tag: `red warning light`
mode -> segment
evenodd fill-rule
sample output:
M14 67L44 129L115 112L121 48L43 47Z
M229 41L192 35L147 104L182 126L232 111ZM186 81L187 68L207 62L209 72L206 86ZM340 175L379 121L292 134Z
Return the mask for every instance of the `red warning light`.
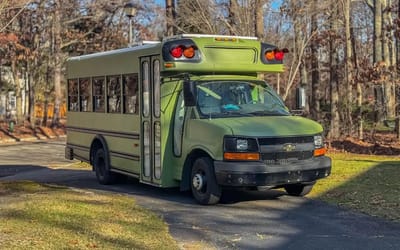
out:
M280 61L284 59L284 51L280 50L281 51L276 51L275 54L275 60L276 60Z
M181 57L183 53L183 49L182 46L177 46L175 47L170 50L170 54L175 58L179 58Z

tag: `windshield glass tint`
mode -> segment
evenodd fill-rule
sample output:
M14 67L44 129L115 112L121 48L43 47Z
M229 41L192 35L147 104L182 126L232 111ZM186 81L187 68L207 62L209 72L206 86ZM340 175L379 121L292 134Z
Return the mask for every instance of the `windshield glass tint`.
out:
M197 105L200 112L203 116L210 117L227 117L250 116L276 116L289 115L289 112L280 98L270 87L263 82L231 81L210 81L206 82L197 82Z

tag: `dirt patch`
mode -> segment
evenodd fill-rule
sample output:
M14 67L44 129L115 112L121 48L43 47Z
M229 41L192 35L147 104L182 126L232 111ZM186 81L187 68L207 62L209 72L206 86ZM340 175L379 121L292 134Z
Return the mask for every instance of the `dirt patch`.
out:
M396 134L393 132L377 132L374 134L370 134L366 133L364 140L359 140L354 138L348 137L344 139L340 140L328 141L329 150L333 151L346 152L358 154L383 155L400 155L400 140L396 138Z

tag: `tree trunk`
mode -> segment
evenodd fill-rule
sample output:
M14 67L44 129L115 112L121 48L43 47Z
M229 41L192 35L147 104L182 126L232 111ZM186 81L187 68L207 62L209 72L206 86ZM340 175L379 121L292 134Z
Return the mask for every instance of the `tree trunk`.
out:
M33 129L36 127L36 122L35 105L35 99L34 94L35 92L33 84L32 77L31 73L29 73L28 73L28 77L29 95L29 116L30 124ZM27 70L30 72L30 65L28 62Z
M374 40L373 38L374 44L374 63L378 63L382 61L383 61L382 48L382 0L374 0L374 9L373 7L374 13Z
M330 39L330 65L331 70L330 75L330 82L331 104L331 114L330 129L328 137L331 139L336 139L340 137L340 121L338 105L339 103L339 93L338 89L339 81L339 69L338 64L339 56L337 50L337 44L334 39ZM331 19L331 28L334 32L338 32L339 22L338 18L334 15L337 14L337 6L333 5L334 13Z
M363 132L363 119L362 115L363 109L362 105L363 99L363 95L362 86L360 80L356 77L355 76L356 81L356 94L357 102L356 100L357 110L357 129L358 139L362 140L364 139ZM355 39L356 37L354 33L354 30L351 26L350 30L351 44L353 58L354 74L356 76L358 76L359 69L357 56L356 49L356 43Z
M350 4L351 6L351 0L345 0L344 9L345 38L346 44L345 43L346 49L346 55L345 59L346 71L346 99L345 104L346 102L346 108L345 112L346 122L347 134L352 135L353 126L352 115L352 109L353 97L352 93L353 89L353 83L354 79L353 74L352 46L351 39L351 9Z
M239 35L237 34L238 26L237 20L238 22L238 10L239 8L237 0L230 0L229 3L229 16L228 23L230 35Z
M374 0L373 10L374 18L374 37L373 42L374 48L373 52L374 57L373 60L375 66L379 65L383 62L382 31L382 0ZM379 94L375 94L375 112L376 116L375 121L376 122L382 121L383 114L385 105L384 98L379 98ZM375 86L375 93L379 93L381 86Z
M262 0L255 0L255 4L254 13L255 18L254 22L255 26L255 36L259 38L259 39L263 39L264 37L264 8L263 10L264 1Z
M57 0L54 13L54 89L55 93L54 108L52 123L52 126L56 126L59 125L60 115L60 108L62 95L61 90L61 85L62 59L61 61L62 55L61 44L62 40L61 35L61 20L60 11L61 3Z
M400 92L399 90L400 86L396 86L397 92L397 98L396 105L397 103L396 118L396 130L397 138L400 142L400 96ZM396 50L393 52L397 54L396 55L394 58L397 60L393 63L393 65L397 65L397 64L400 60L399 56L400 50L400 43L399 38L400 37L396 36ZM400 0L398 2L398 9L397 18L400 19ZM397 78L397 75L396 76ZM396 91L395 92L396 94Z
M392 45L392 41L393 33L390 29L391 29L392 21L391 11L387 10L388 7L392 5L390 0L382 0L382 6L383 14L382 12L383 20L383 24L386 24L383 28L382 40L383 50L383 57L386 67L387 74L390 74L386 77L386 81L384 82L385 108L387 118L393 119L395 116L395 108L396 102L395 87L394 78L392 74L396 74L390 69L394 66L393 59L394 55L390 52L395 50ZM390 27L387 30L386 25Z
M320 104L320 94L319 71L318 66L319 68L318 59L318 42L315 38L311 43L311 73L311 110L311 114L314 120L319 121L321 117ZM317 8L318 0L313 0L312 6L311 27L311 32L313 33L317 31L318 22L317 19L317 13L318 15Z
M166 13L167 21L166 36L173 36L175 32L174 32L175 14L175 4L174 0L166 0Z
M23 124L24 120L23 114L22 97L22 92L20 80L18 75L18 71L17 62L14 60L12 60L11 65L12 74L14 79L15 88L16 102L16 124Z

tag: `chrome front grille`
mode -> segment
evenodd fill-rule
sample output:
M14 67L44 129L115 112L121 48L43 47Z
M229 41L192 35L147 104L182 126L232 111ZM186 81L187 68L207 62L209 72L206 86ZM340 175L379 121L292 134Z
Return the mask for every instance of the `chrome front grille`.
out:
M314 145L314 141L313 136L305 136L303 137L295 137L273 138L259 138L259 143L261 150L261 159L268 165L287 165L294 162L310 160L313 156Z

